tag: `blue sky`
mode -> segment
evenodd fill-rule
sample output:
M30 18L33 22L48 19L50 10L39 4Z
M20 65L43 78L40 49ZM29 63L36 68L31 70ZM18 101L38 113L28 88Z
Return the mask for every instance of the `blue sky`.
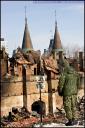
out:
M56 11L56 17L58 26L58 30L60 34L60 36L62 43L63 46L68 48L73 49L73 47L76 49L83 48L84 44L84 3L82 2L64 2L66 1L60 2L46 2L20 1L14 1L10 2L6 1L2 1L1 4L1 35L7 42L8 49L9 53L9 55L11 55L13 50L17 48L19 45L21 48L23 36L25 24L25 10L24 8L26 4L27 9L26 13L28 21L28 27L30 34L33 46L35 50L39 50L39 48L42 52L43 54L44 49L47 49L49 45L51 37L52 38L53 38L55 29L55 9Z

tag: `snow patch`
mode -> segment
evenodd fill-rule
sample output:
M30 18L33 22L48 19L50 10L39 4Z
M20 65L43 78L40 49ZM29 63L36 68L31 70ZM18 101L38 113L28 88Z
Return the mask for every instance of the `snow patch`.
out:
M83 125L79 125L69 126L65 126L65 124L59 123L52 123L50 124L35 124L34 127L42 127L40 126L45 127L83 127L84 128L84 126Z

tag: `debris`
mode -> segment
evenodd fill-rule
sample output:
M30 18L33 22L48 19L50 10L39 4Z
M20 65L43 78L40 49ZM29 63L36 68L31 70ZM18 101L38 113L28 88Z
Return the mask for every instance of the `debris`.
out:
M41 115L36 112L37 111L32 111L31 115L39 118L40 116Z
M23 107L18 110L18 109L13 107L12 110L12 112L9 112L9 114L6 118L5 115L2 119L1 117L1 126L4 127L19 127L17 126L22 127L36 127L34 126L38 127L38 125L40 125L41 124L40 119L40 114L38 114L38 113L34 111L31 113L24 107ZM61 109L57 108L58 111L53 114L49 114L43 117L42 119L43 127L46 126L53 126L50 124L54 124L55 122L55 125L53 125L54 127L59 125L62 126L66 124L64 123L68 120L66 118L64 109L62 107ZM85 97L83 96L79 101L77 105L78 107L77 111L78 117L78 126L84 126L84 105Z
M19 115L24 118L29 118L31 114L26 108L27 107L21 107L23 108L19 109Z
M62 108L63 109L59 109L57 106L56 108L61 114L65 114L65 110Z

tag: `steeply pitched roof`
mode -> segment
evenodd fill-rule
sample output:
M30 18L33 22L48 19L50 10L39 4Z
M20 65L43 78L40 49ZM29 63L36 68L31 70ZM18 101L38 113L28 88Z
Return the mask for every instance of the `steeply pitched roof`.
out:
M62 46L59 33L57 27L57 22L55 22L55 31L54 38L53 49L62 49Z
M57 60L54 60L52 56L50 56L47 58L42 59L44 60L44 65L46 69L56 73L58 73L58 65L56 61Z
M29 64L29 65L33 63L29 62L24 58L22 59L17 59L16 62L20 64Z
M29 50L33 49L33 46L31 41L30 34L28 28L27 22L27 18L25 18L25 27L23 39L22 45L22 49L25 50Z

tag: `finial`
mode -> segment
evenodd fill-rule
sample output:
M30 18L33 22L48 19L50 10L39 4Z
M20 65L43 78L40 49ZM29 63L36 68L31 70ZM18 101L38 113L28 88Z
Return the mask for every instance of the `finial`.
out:
M25 7L25 19L26 17L26 5Z
M55 25L57 28L57 24L56 15L56 9L55 11Z
M26 9L27 7L25 5L25 22L27 25L27 20L26 13Z
M55 22L56 20L56 9L55 11Z

